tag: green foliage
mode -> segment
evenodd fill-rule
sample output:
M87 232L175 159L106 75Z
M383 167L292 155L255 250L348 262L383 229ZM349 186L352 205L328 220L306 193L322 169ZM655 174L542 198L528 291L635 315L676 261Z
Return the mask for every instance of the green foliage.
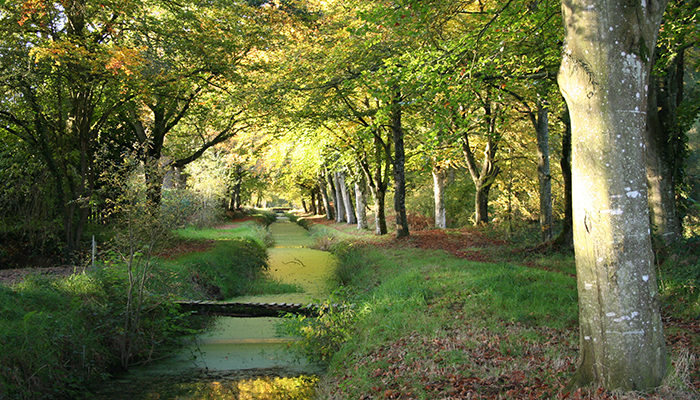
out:
M343 306L337 307L332 303L337 296L331 296L329 300L321 303L321 310L318 316L311 317L299 316L289 316L283 326L283 333L296 336L301 339L294 344L294 349L298 350L305 358L311 361L325 364L329 363L332 358L343 346L345 342L349 340L354 333L354 326L357 321L356 312L350 307Z
M43 398L81 398L87 396L85 386L123 368L123 360L119 355L123 351L126 319L134 317L134 309L128 306L130 286L129 269L121 257L114 257L99 265L96 270L62 279L31 277L12 288L0 285L0 398L24 399ZM171 301L177 298L207 299L248 294L284 293L298 291L296 287L265 279L266 259L265 247L254 239L245 237L235 238L241 231L228 231L228 241L221 238L210 251L185 255L175 260L153 260L146 272L138 324L131 324L129 365L146 362L167 353L168 349L179 344L179 337L193 332L198 322L181 314ZM212 238L214 234L211 229L199 236ZM135 258L144 257L136 253ZM196 236L191 229L190 236Z
M474 184L467 176L467 172L461 169L452 172L446 183L444 198L448 227L461 227L469 225L474 212ZM416 173L411 175L406 201L408 210L412 213L416 213L425 217L434 218L434 198L432 178L429 174L420 174Z
M285 215L291 222L295 223L300 226L306 230L310 230L310 223L307 219L300 217L297 215L293 213L285 213Z
M662 295L664 299L664 304L673 315L681 318L694 319L700 318L700 249L700 240L697 236L685 240L670 251L669 255L659 267L659 282Z
M169 190L164 190L161 205L161 213L169 219L173 221L174 226L184 226L205 227L214 225L224 220L224 210L219 201L187 189L173 189Z
M192 281L201 288L203 298L214 297L220 299L238 296L249 293L253 281L262 278L262 272L267 269L267 255L264 247L252 239L238 238L240 239L223 240L207 253L195 253L183 256L174 262L188 271Z
M80 274L61 280L50 280L39 277L29 278L13 289L0 286L0 364L0 397L23 399L37 398L38 393L45 398L82 398L85 394L84 386L87 382L105 377L107 372L119 365L119 357L117 337L123 325L125 302L123 276L116 277L109 271L95 274ZM141 339L134 349L134 360L144 360L158 354L153 352L157 347L160 351L166 343L173 344L174 334L187 332L188 324L175 309L162 303L161 296L149 296L147 300L148 310L138 333Z
M276 221L277 217L275 212L271 210L267 209L251 209L247 211L248 215L255 217L260 219L264 226L268 226Z

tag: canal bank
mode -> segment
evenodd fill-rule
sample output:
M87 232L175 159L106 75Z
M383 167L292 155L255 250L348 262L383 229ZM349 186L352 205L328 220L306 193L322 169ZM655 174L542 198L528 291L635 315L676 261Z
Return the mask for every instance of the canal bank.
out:
M275 318L244 318L218 317L207 331L197 336L193 342L166 359L147 366L133 369L125 376L115 381L97 396L102 399L122 398L141 399L164 398L193 399L243 398L298 399L310 398L317 373L321 372L320 367L302 358L290 349L289 344L297 339L279 333L277 327L279 320ZM276 245L268 250L269 277L279 282L294 285L300 290L296 293L235 297L226 301L269 303L307 303L325 298L337 262L330 253L309 248L314 243L308 232L296 224L282 220L271 224L270 229Z

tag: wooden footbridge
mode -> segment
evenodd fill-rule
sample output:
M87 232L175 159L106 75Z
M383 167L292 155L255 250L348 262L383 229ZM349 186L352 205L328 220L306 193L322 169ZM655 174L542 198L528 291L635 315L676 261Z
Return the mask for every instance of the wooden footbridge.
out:
M332 309L341 309L346 307L343 305L314 304L272 303L252 303L230 302L208 301L177 301L174 303L179 305L182 311L190 312L194 315L229 316L230 317L282 317L288 314L301 315L312 317L316 317L325 312Z

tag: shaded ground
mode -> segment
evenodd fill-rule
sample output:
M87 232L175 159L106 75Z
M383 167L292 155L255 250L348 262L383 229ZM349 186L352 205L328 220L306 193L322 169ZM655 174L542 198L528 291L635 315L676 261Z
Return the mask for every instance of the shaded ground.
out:
M370 234L372 242L379 246L386 247L411 247L429 250L443 250L461 259L479 262L510 262L534 268L563 273L570 276L575 276L571 268L565 269L555 266L541 264L535 261L539 258L527 248L513 248L504 240L490 236L476 228L470 227L458 229L433 229L411 230L409 238L396 239L391 232L383 237L372 236L371 232L358 230L355 225L335 223L320 216L305 218L315 224L320 224L348 235L357 236L359 241L365 241Z
M70 275L77 271L82 271L82 269L76 269L70 266L60 266L58 267L47 267L29 268L7 269L0 270L0 284L12 285L25 279L26 276L34 274L43 276L60 277L65 277Z
M155 256L165 259L174 259L186 254L197 252L204 252L210 250L215 245L216 241L212 240L177 240L173 242L173 246L171 246L158 252ZM227 229L226 227L221 229Z
M566 392L564 386L575 370L577 355L575 326L565 330L544 329L537 334L550 339L544 343L515 341L511 339L522 335L523 327L518 324L502 326L502 332L484 332L465 321L460 321L440 338L419 335L399 338L354 361L355 368L366 369L370 379L381 384L368 388L370 392L378 393L374 398L393 399L409 399L413 390L418 386L435 398L446 399L530 399L549 398L574 399L695 399L700 391L700 373L697 366L697 359L700 355L700 320L672 318L672 310L662 310L667 346L674 355L674 367L680 371L679 379L695 389L694 393L679 393L670 388L664 388L652 396L637 394L620 395L598 390ZM540 254L493 237L475 228L440 230L436 229L412 230L409 238L397 239L390 233L381 239L366 231L358 231L355 226L313 217L311 221L347 235L356 236L358 242L371 242L373 246L389 250L410 247L429 250L442 250L458 258L480 262L516 264L532 268L556 272L575 278L575 267L571 254L548 253ZM357 385L357 377L350 373L336 377L331 381L332 385ZM447 369L442 361L457 356L467 359L460 370ZM457 312L455 318L464 318L463 314ZM332 393L326 393L326 398L334 398Z
M76 272L80 272L84 268L67 265L52 265L51 261L40 257L36 262L27 262L31 267L7 269L0 269L0 284L10 285L23 281L26 276L36 274L36 275L56 277L66 277ZM174 239L167 247L158 251L156 256L165 259L174 259L186 254L196 252L204 252L211 249L216 242L213 240L196 240ZM261 219L258 217L244 217L227 223L217 227L217 229L231 229L239 227L242 222Z

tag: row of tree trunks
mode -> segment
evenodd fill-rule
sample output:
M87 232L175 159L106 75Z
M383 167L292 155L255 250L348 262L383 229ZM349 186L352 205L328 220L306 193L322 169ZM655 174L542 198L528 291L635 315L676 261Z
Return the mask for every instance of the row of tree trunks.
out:
M323 203L323 207L325 210L326 220L334 220L334 212L331 206L330 200L328 194L326 180L322 173L318 178L318 185L319 189L322 199Z

